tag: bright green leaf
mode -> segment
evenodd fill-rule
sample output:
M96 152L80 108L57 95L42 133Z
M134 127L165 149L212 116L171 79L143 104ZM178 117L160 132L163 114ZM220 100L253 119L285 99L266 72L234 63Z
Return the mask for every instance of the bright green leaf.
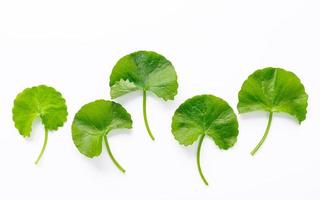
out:
M174 68L170 61L169 61L164 57L154 52L148 51L138 51L125 56L119 60L113 69L110 78L110 84L111 89L110 94L113 99L131 92L139 90L143 92L143 111L146 128L151 138L154 139L149 127L147 118L146 109L146 92L151 91L159 97L165 100L173 100L175 95L177 94L178 83L177 82L177 76Z
M101 154L103 140L106 144L107 150L112 160L117 167L124 173L124 170L115 159L112 154L108 143L107 136L110 131L117 129L125 128L127 129L132 128L132 122L130 114L119 104L111 101L101 100L96 101L92 102L85 105L78 111L74 118L72 126L72 136L74 143L80 152L86 156L92 158Z
M43 147L39 156L36 163L38 163L45 149L47 143L48 131L52 131L56 130L63 125L67 118L67 108L65 100L60 93L53 88L43 85L39 86L25 89L24 91L18 94L14 102L13 113L13 119L15 123L15 127L19 130L20 134L25 137L29 137L32 129L32 125L35 119L39 117L41 120L45 128L45 139Z
M139 90L139 87L138 87L133 83L127 80L122 80L121 78L121 80L115 83L111 88L111 96L114 98L116 98L126 94L133 91Z
M308 96L305 91L305 89L298 77L293 73L280 68L275 68L270 67L255 71L243 84L239 94L239 98L238 109L240 113L245 113L255 111L265 111L269 113L269 122L265 133L262 139L256 147L251 153L254 155L262 145L268 134L270 129L273 116L273 113L279 112L288 114L296 118L301 123L306 117Z
M237 118L232 108L223 99L210 95L198 95L187 100L176 110L172 120L172 132L176 140L181 144L186 146L192 144L199 139L199 143L197 157L198 169L201 177L206 184L208 184L203 175L200 164L200 153L202 142L205 136L209 136L216 144L221 149L227 150L236 143L238 134L238 123Z

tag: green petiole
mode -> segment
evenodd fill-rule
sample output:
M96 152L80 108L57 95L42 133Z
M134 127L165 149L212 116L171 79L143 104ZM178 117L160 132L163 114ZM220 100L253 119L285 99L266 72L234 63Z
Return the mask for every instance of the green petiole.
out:
M209 185L202 171L200 160L200 154L202 145L205 135L205 134L204 134L200 136L197 152L197 165L200 176L203 181L207 186Z
M266 139L270 130L273 117L273 112L270 112L269 117L268 124L264 134L262 138L255 148L251 151L251 154L253 157L260 148Z
M106 145L107 151L111 159L118 169L123 173L125 173L125 170L123 168L117 161L113 155L110 148L107 137L105 134L104 139Z
M48 131L49 130L45 129L45 136L43 145L40 153L36 161L35 162L36 166L38 164L42 156L43 155L47 145L48 137Z
M145 126L149 135L152 140L156 140L155 139L150 129L147 117L146 104L146 92L147 91L143 90L143 113Z

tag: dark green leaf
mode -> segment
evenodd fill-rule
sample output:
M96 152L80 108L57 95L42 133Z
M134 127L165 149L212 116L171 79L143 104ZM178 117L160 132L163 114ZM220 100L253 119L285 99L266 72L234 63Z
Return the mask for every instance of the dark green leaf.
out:
M144 96L143 100L145 125L151 138L154 139L149 127L148 122L146 115L146 92L151 91L159 97L165 100L173 100L175 95L177 94L178 83L177 82L177 76L174 68L170 61L169 61L164 57L154 52L148 51L138 51L125 56L119 60L113 69L110 78L110 87L111 89L110 94L113 99L134 91L142 91Z
M238 109L240 113L245 113L255 111L265 111L270 113L269 121L267 129L263 138L258 145L252 152L254 155L263 143L270 129L273 113L277 112L286 113L296 118L301 123L306 117L308 96L305 91L305 89L298 77L293 73L280 68L275 68L269 67L267 68L255 71L243 84L239 94L239 98Z
M197 155L198 161L200 156L200 150L203 139L205 135L211 137L218 147L225 150L231 147L236 143L238 134L238 123L237 118L233 110L223 99L210 95L200 95L189 99L179 106L174 115L172 121L172 132L176 140L183 145L190 145L199 139L198 157ZM199 173L206 184L208 183L203 176L199 160L198 162Z
M127 129L132 128L132 122L130 114L119 104L111 101L102 100L98 100L84 105L77 113L73 121L72 128L72 136L74 143L80 152L90 158L100 155L102 150L102 144L103 140L105 140L107 147L108 152L112 159L121 171L125 172L115 160L110 150L109 145L107 139L107 134L111 131L115 129L125 128Z

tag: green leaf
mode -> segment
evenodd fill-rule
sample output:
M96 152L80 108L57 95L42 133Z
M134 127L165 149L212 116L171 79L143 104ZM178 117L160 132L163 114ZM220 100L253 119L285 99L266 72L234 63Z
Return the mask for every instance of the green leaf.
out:
M121 80L115 83L111 88L111 96L114 98L116 98L133 91L139 90L139 87L138 87L133 83L127 80L122 80L121 78Z
M100 155L102 150L102 145L103 139L106 144L108 152L112 160L117 167L123 172L125 172L124 170L115 159L112 154L108 143L107 136L109 132L115 129L125 128L127 129L132 128L132 122L130 114L119 104L111 101L101 100L96 101L92 102L85 105L77 112L74 118L72 126L72 136L74 143L80 152L81 153L90 158Z
M145 123L146 128L150 137L154 140L153 135L150 130L147 118L146 109L146 92L150 91L159 97L165 100L173 100L175 95L177 94L178 83L177 82L177 76L174 68L170 61L169 61L164 57L154 52L148 51L138 51L125 56L118 61L112 71L110 78L110 84L111 89L110 94L112 99L116 98L131 92L139 90L143 92L143 111Z
M216 144L221 149L227 150L236 143L238 134L238 123L237 118L232 108L223 99L210 95L198 95L187 100L176 110L172 120L172 132L176 140L181 144L187 146L192 144L196 141L199 140L197 155L197 162L200 175L204 183L208 185L208 183L203 175L200 164L200 152L202 143L205 136L209 136Z
M256 153L263 143L268 135L273 117L273 113L279 112L288 114L296 118L300 123L305 120L307 111L308 100L308 96L305 91L305 89L298 77L293 73L280 68L276 68L268 67L254 72L243 84L238 96L239 98L238 109L239 113L245 113L255 111L265 111L269 113L269 120L267 128L262 139L256 147L251 153L253 155Z
M18 94L14 102L13 113L13 119L16 127L19 131L21 135L25 137L29 137L32 130L32 125L35 119L39 117L41 120L45 128L45 139L43 147L39 156L36 163L38 163L46 147L48 131L52 131L56 130L64 124L67 119L67 108L65 100L60 93L53 88L43 85L25 89L24 91Z

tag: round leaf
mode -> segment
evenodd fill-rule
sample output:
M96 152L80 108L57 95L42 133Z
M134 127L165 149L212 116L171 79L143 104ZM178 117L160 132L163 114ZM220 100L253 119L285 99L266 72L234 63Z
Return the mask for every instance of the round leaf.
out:
M264 69L258 70L248 77L248 78L243 84L241 89L239 93L239 98L238 109L240 113L244 113L254 111L279 112L286 113L294 117L301 123L306 118L307 108L307 104L308 96L305 91L305 89L300 80L294 73L285 70L280 68L273 68L269 67Z
M176 140L181 144L186 145L190 145L194 143L202 135L206 135L212 138L217 145L222 149L227 149L231 147L236 143L238 134L238 123L237 118L233 110L224 100L214 96L210 95L199 95L189 99L179 106L180 107L176 110L172 120L172 132Z
M130 114L119 104L111 101L101 100L96 101L92 102L85 105L78 111L74 118L72 126L72 136L74 143L80 152L90 158L97 156L101 154L102 147L102 143L103 139L111 130L121 128L132 128L132 122Z
M15 126L19 131L22 136L26 137L30 136L32 128L33 121L39 116L46 130L56 130L63 125L67 118L67 108L65 100L60 93L53 88L43 85L39 86L25 89L24 91L18 94L14 102L13 113L13 119L15 123Z
M111 97L116 98L130 92L138 90L151 91L155 94L161 98L165 100L172 100L177 93L178 84L177 81L177 76L174 68L170 61L169 61L164 57L154 52L148 51L138 51L125 56L118 61L113 69L110 77Z

